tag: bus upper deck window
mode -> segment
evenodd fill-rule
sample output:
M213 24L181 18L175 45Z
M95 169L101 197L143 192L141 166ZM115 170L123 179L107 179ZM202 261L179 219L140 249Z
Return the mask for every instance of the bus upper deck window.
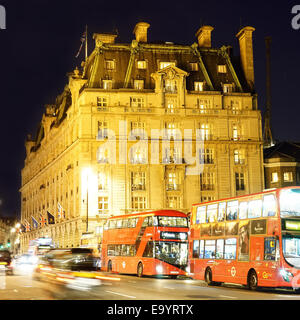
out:
M226 220L235 220L237 219L238 207L238 201L232 201L227 203L227 209Z
M142 222L142 227L147 227L149 224L149 217L145 217L143 223Z
M206 221L206 206L200 206L197 208L196 223L198 224L205 223Z
M217 221L217 211L218 205L216 204L211 204L213 205L208 205L207 210L207 215L206 222L212 222L212 223Z
M246 202L240 202L239 207L239 219L247 219L248 203Z
M122 228L128 228L128 219L123 219L122 222Z
M261 217L262 213L262 200L258 199L259 200L255 200L249 201L248 208L248 217L251 218L257 218Z
M218 214L218 219L217 217L218 222L224 221L225 219L226 206L226 202L221 202L223 203L219 203Z
M276 214L276 202L275 198L273 194L268 195L264 196L263 203L263 215L264 217L269 216L275 216Z

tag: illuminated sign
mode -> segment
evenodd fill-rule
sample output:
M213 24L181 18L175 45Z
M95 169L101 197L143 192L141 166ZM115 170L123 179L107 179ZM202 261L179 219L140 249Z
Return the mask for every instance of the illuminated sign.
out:
M52 242L52 238L38 238L37 241L38 245L41 246L51 246Z
M300 221L298 221L286 220L285 223L285 229L288 230L300 231Z
M183 240L187 240L187 233L179 232L161 232L161 237L162 239L166 239Z

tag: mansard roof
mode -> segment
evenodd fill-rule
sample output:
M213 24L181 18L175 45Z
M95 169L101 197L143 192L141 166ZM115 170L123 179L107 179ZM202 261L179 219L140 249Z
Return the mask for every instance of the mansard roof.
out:
M126 87L133 88L133 83L134 79L144 79L144 89L154 89L154 82L150 75L159 70L159 62L175 62L176 67L184 71L189 73L186 80L187 90L193 91L195 81L205 81L209 85L207 90L218 91L222 91L222 85L225 83L235 83L237 92L252 92L248 86L243 73L239 57L233 57L231 47L224 46L218 49L206 48L200 47L195 43L190 46L186 45L141 43L136 43L134 39L132 44L102 43L101 46L96 46L94 50L88 58L84 68L83 77L88 80L87 87L94 88L101 88L101 81L107 79L113 80L115 90ZM114 70L107 70L105 67L105 60L113 60L116 66ZM147 69L138 69L136 61L143 60L147 63ZM217 65L227 65L227 73L218 73ZM198 63L198 71L192 71L190 67L190 63ZM128 85L123 85L128 82Z

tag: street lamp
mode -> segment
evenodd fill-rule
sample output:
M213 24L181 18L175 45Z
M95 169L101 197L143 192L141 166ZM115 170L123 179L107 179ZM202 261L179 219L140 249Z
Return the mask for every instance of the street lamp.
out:
M86 208L86 231L88 234L88 228L89 210L89 177L90 177L92 173L92 169L88 167L89 168L84 168L82 172L83 176L83 179L86 179L86 203L87 201Z

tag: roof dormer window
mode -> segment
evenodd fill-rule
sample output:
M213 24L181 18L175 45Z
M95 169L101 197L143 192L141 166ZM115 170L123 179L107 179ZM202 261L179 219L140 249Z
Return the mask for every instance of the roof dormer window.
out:
M112 89L112 80L103 80L103 89L108 90Z
M139 90L143 90L144 88L144 80L134 80L134 89Z
M218 73L226 73L227 71L226 65L218 65Z
M160 62L159 65L160 69L163 69L169 66L175 66L175 62Z
M140 60L138 61L137 62L137 68L140 69L146 69L147 65L145 60Z
M114 70L115 68L115 61L113 60L105 60L105 68L108 70Z
M203 91L204 89L204 84L203 82L195 81L194 84L194 90L197 91Z

